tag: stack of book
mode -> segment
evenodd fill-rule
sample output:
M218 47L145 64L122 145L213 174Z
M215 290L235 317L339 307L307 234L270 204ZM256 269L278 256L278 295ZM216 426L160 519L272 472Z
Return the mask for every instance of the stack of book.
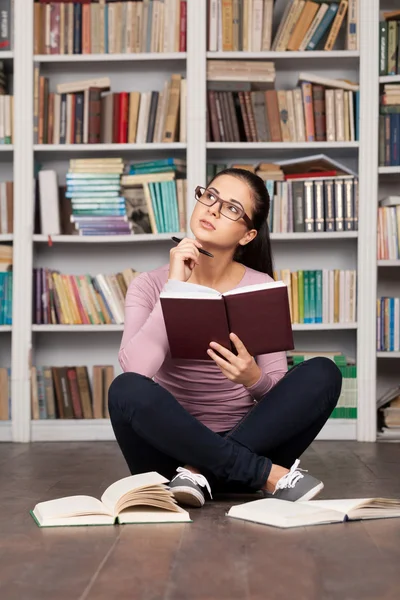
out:
M298 75L299 84L295 89L287 90L264 89L273 87L275 72L271 67L269 75L265 75L263 79L255 80L252 72L248 70L242 73L235 70L229 71L227 65L221 64L218 71L211 80L208 72L208 110L209 114L207 135L209 140L227 142L320 142L324 141L335 142L357 141L359 137L359 84L337 79L329 79L312 73L302 72ZM256 86L263 89L252 89L253 81L259 81ZM226 63L230 61L209 61L210 66L217 62Z
M383 435L389 437L395 435L400 435L400 386L393 387L380 396L377 402L378 414L378 427Z
M6 421L11 419L11 368L0 367L0 421Z
M380 36L379 65L379 73L381 76L392 75L400 74L400 49L399 45L400 33L400 9L388 12L383 12L382 16L383 18L379 25Z
M56 92L49 91L49 78L40 75L40 65L35 63L34 76L34 144L143 143L186 142L186 80L179 74L172 74L170 80L165 82L162 91L108 93L111 83L109 77L57 84Z
M122 158L100 158L96 159L70 159L70 168L66 176L66 198L71 200L71 220L79 234L84 236L103 235L125 235L131 233L131 229L127 216L124 197L121 192L120 180L124 169L124 163Z
M13 96L8 94L8 79L4 67L4 62L0 60L0 144L7 144L9 145L13 143ZM5 22L4 15L5 11L1 10L2 22L1 20L0 39L0 51L2 50L1 43L4 38L4 32L7 31L8 26Z
M12 305L13 283L12 265L13 263L13 250L12 246L6 245L0 245L0 325L12 325Z
M356 323L356 292L357 274L355 270L326 270L302 270L291 272L287 268L274 272L274 280L281 280L287 285L291 318L293 324L316 324L320 323L327 324L341 323L346 324Z
M13 181L5 181L0 183L0 234L8 234L13 233Z
M133 233L146 234L152 234L172 232L186 232L186 212L185 208L186 196L186 179L175 177L184 174L186 167L185 161L177 159L165 159L157 161L139 163L131 167L130 174L122 177L121 182L126 203L128 217Z
M400 196L389 196L379 201L378 216L378 260L395 260L400 259Z
M400 298L396 297L382 297L377 299L376 307L377 309L377 351L393 351L397 352L400 351Z
M91 386L87 366L31 367L31 412L33 420L44 419L79 419L108 418L108 389L114 378L114 367L110 365L93 365L92 384Z
M94 277L87 275L68 275L45 268L33 269L34 299L33 319L35 324L94 325L123 324L124 320L124 300L130 282L139 274L130 268L113 275L98 274Z
M396 166L400 165L400 150L398 141L400 134L400 84L392 83L394 84L384 84L383 94L381 96L379 123L379 166Z
M34 7L34 54L79 54L161 52L186 52L186 0L154 0L115 2L111 0L81 0L73 3L68 0L60 0L53 2L46 0L36 0Z
M357 367L354 363L354 360L347 357L341 353L332 351L328 352L322 352L304 351L300 350L298 351L290 351L288 354L288 368L290 369L306 360L321 356L328 358L334 361L341 372L342 376L342 384L341 393L337 404L332 413L330 418L341 419L357 419Z
M350 50L358 50L358 20L359 0L345 0L327 3L299 0L287 0L283 14L279 16L279 27L273 33L274 9L274 0L255 0L243 3L238 0L209 0L209 14L208 47L210 51L265 51L332 50L335 46L342 28L346 30L345 49Z

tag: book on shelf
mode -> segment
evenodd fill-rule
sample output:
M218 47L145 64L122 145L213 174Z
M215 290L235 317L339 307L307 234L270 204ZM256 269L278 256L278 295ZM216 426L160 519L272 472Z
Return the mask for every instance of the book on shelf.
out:
M400 196L388 196L379 201L378 214L378 241L377 256L378 260L395 260L400 259Z
M130 268L116 274L108 275L99 273L95 276L85 275L69 275L45 268L34 268L33 273L33 296L34 300L33 315L33 322L37 324L92 325L99 325L122 324L124 320L124 302L129 283L139 274Z
M357 274L355 270L326 269L318 270L300 270L292 272L288 269L274 271L274 280L283 282L287 285L291 320L293 324L313 324L356 323L357 296Z
M114 54L137 53L169 53L186 51L187 7L186 0L167 0L163 1L153 0L119 2L88 0L73 3L68 0L51 1L47 0L36 0L34 7L34 54L68 55L77 54Z
M13 191L14 187L12 181L4 181L0 183L0 234L9 234L13 233L14 205L14 193Z
M382 16L383 18L379 24L379 76L395 75L400 73L400 51L399 47L400 27L400 11L396 11L384 12Z
M13 274L12 270L13 260L13 247L10 245L0 245L0 325L12 325L12 309L13 287Z
M359 137L359 85L337 79L330 79L309 73L299 73L298 84L294 89L273 89L275 78L275 71L271 69L269 75L264 75L264 82L254 83L253 70L249 67L240 78L233 68L230 72L226 64L224 77L221 73L207 83L207 99L208 103L207 136L208 141L221 142L342 142L358 141ZM225 69L222 64L219 73ZM215 61L209 60L211 67ZM218 61L225 64L231 61Z
M13 9L14 0L0 0L0 57L2 51L8 51L12 49L14 34L13 18L14 14L14 7Z
M12 415L11 406L11 368L0 367L0 421L7 421L11 419L11 413Z
M114 367L110 365L94 365L92 372L92 385L90 382L89 371L86 366L35 366L31 368L31 414L33 420L54 419L99 419L108 418L108 390L114 378Z
M339 46L343 49L358 50L358 22L359 0L344 0L326 3L298 0L289 0L283 4L272 0L255 0L243 3L238 0L208 0L208 51L238 51L257 52L266 51L331 50Z
M136 475L132 475L116 481L106 488L100 499L85 495L70 496L38 503L30 513L38 526L43 527L96 525L104 525L144 523L174 523L191 522L189 513L177 505L173 495L167 486L168 480L156 472L149 472Z
M289 370L299 364L310 359L323 356L329 358L335 362L342 375L342 382L341 393L337 403L330 417L333 419L357 419L357 368L354 359L347 357L340 352L330 351L308 351L298 350L288 352L288 366Z
M34 144L74 144L153 143L186 142L186 80L179 74L172 74L169 80L164 82L162 89L144 92L132 91L112 92L109 77L58 84L55 91L51 91L51 83L49 78L40 74L40 64L35 63L34 70Z
M382 93L380 99L379 124L379 166L400 166L400 154L398 141L400 133L400 84L392 83L394 84L384 84Z
M400 517L400 500L385 498L364 498L300 501L295 503L275 498L266 498L231 507L226 516L242 520L281 528L300 527L315 525L327 524L358 520L391 518Z
M214 341L236 353L235 348L229 337L230 332L235 333L252 355L275 352L294 348L290 320L287 287L282 281L247 286L229 291L222 294L212 288L175 280L169 280L160 295L160 299L172 358L199 359L210 359L207 351L210 342ZM189 328L191 332L190 338L186 335Z
M400 351L400 297L389 297L385 296L377 299L376 304L377 317L376 318L377 342L377 351L385 351L389 352L393 351L397 352Z
M397 433L400 438L400 386L397 386L388 390L378 398L377 402L378 414L378 429L385 435Z

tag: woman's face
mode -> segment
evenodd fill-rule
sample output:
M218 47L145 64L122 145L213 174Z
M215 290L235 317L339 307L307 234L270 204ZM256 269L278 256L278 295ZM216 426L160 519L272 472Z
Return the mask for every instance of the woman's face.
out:
M207 206L197 201L190 220L190 227L194 235L198 241L210 244L217 246L222 249L234 249L240 243L246 243L255 237L254 230L249 231L248 227L242 218L236 221L231 220L220 213L220 204L216 202L213 206ZM207 188L208 192L213 192L219 197L224 200L230 201L235 200L242 205L247 215L252 219L253 209L253 205L250 188L247 184L238 178L228 175L222 175L215 178Z

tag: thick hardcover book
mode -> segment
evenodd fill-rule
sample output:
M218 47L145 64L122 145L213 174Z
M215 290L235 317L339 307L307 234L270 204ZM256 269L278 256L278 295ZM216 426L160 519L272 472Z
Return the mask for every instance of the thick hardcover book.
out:
M207 353L211 340L235 352L234 347L230 340L229 334L233 331L240 339L252 356L293 349L293 341L287 287L282 281L253 285L235 289L222 294L214 289L199 285L173 280L169 280L160 295L160 299L168 337L171 355L175 359L196 359L203 360L210 359Z

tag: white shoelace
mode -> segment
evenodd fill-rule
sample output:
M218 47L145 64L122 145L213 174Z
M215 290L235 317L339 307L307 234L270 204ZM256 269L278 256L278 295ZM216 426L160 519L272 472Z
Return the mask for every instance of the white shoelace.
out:
M273 493L274 494L280 489L291 488L295 487L296 483L305 476L300 471L307 472L307 470L299 469L297 468L300 463L300 459L297 459L291 468L289 472L280 479L278 481L276 485L275 489Z
M183 479L187 479L196 484L202 487L206 487L206 488L209 493L211 499L212 499L212 495L210 486L208 481L203 475L198 473L194 473L187 469L183 467L178 467L177 470L178 475L174 477L173 481L178 477Z

